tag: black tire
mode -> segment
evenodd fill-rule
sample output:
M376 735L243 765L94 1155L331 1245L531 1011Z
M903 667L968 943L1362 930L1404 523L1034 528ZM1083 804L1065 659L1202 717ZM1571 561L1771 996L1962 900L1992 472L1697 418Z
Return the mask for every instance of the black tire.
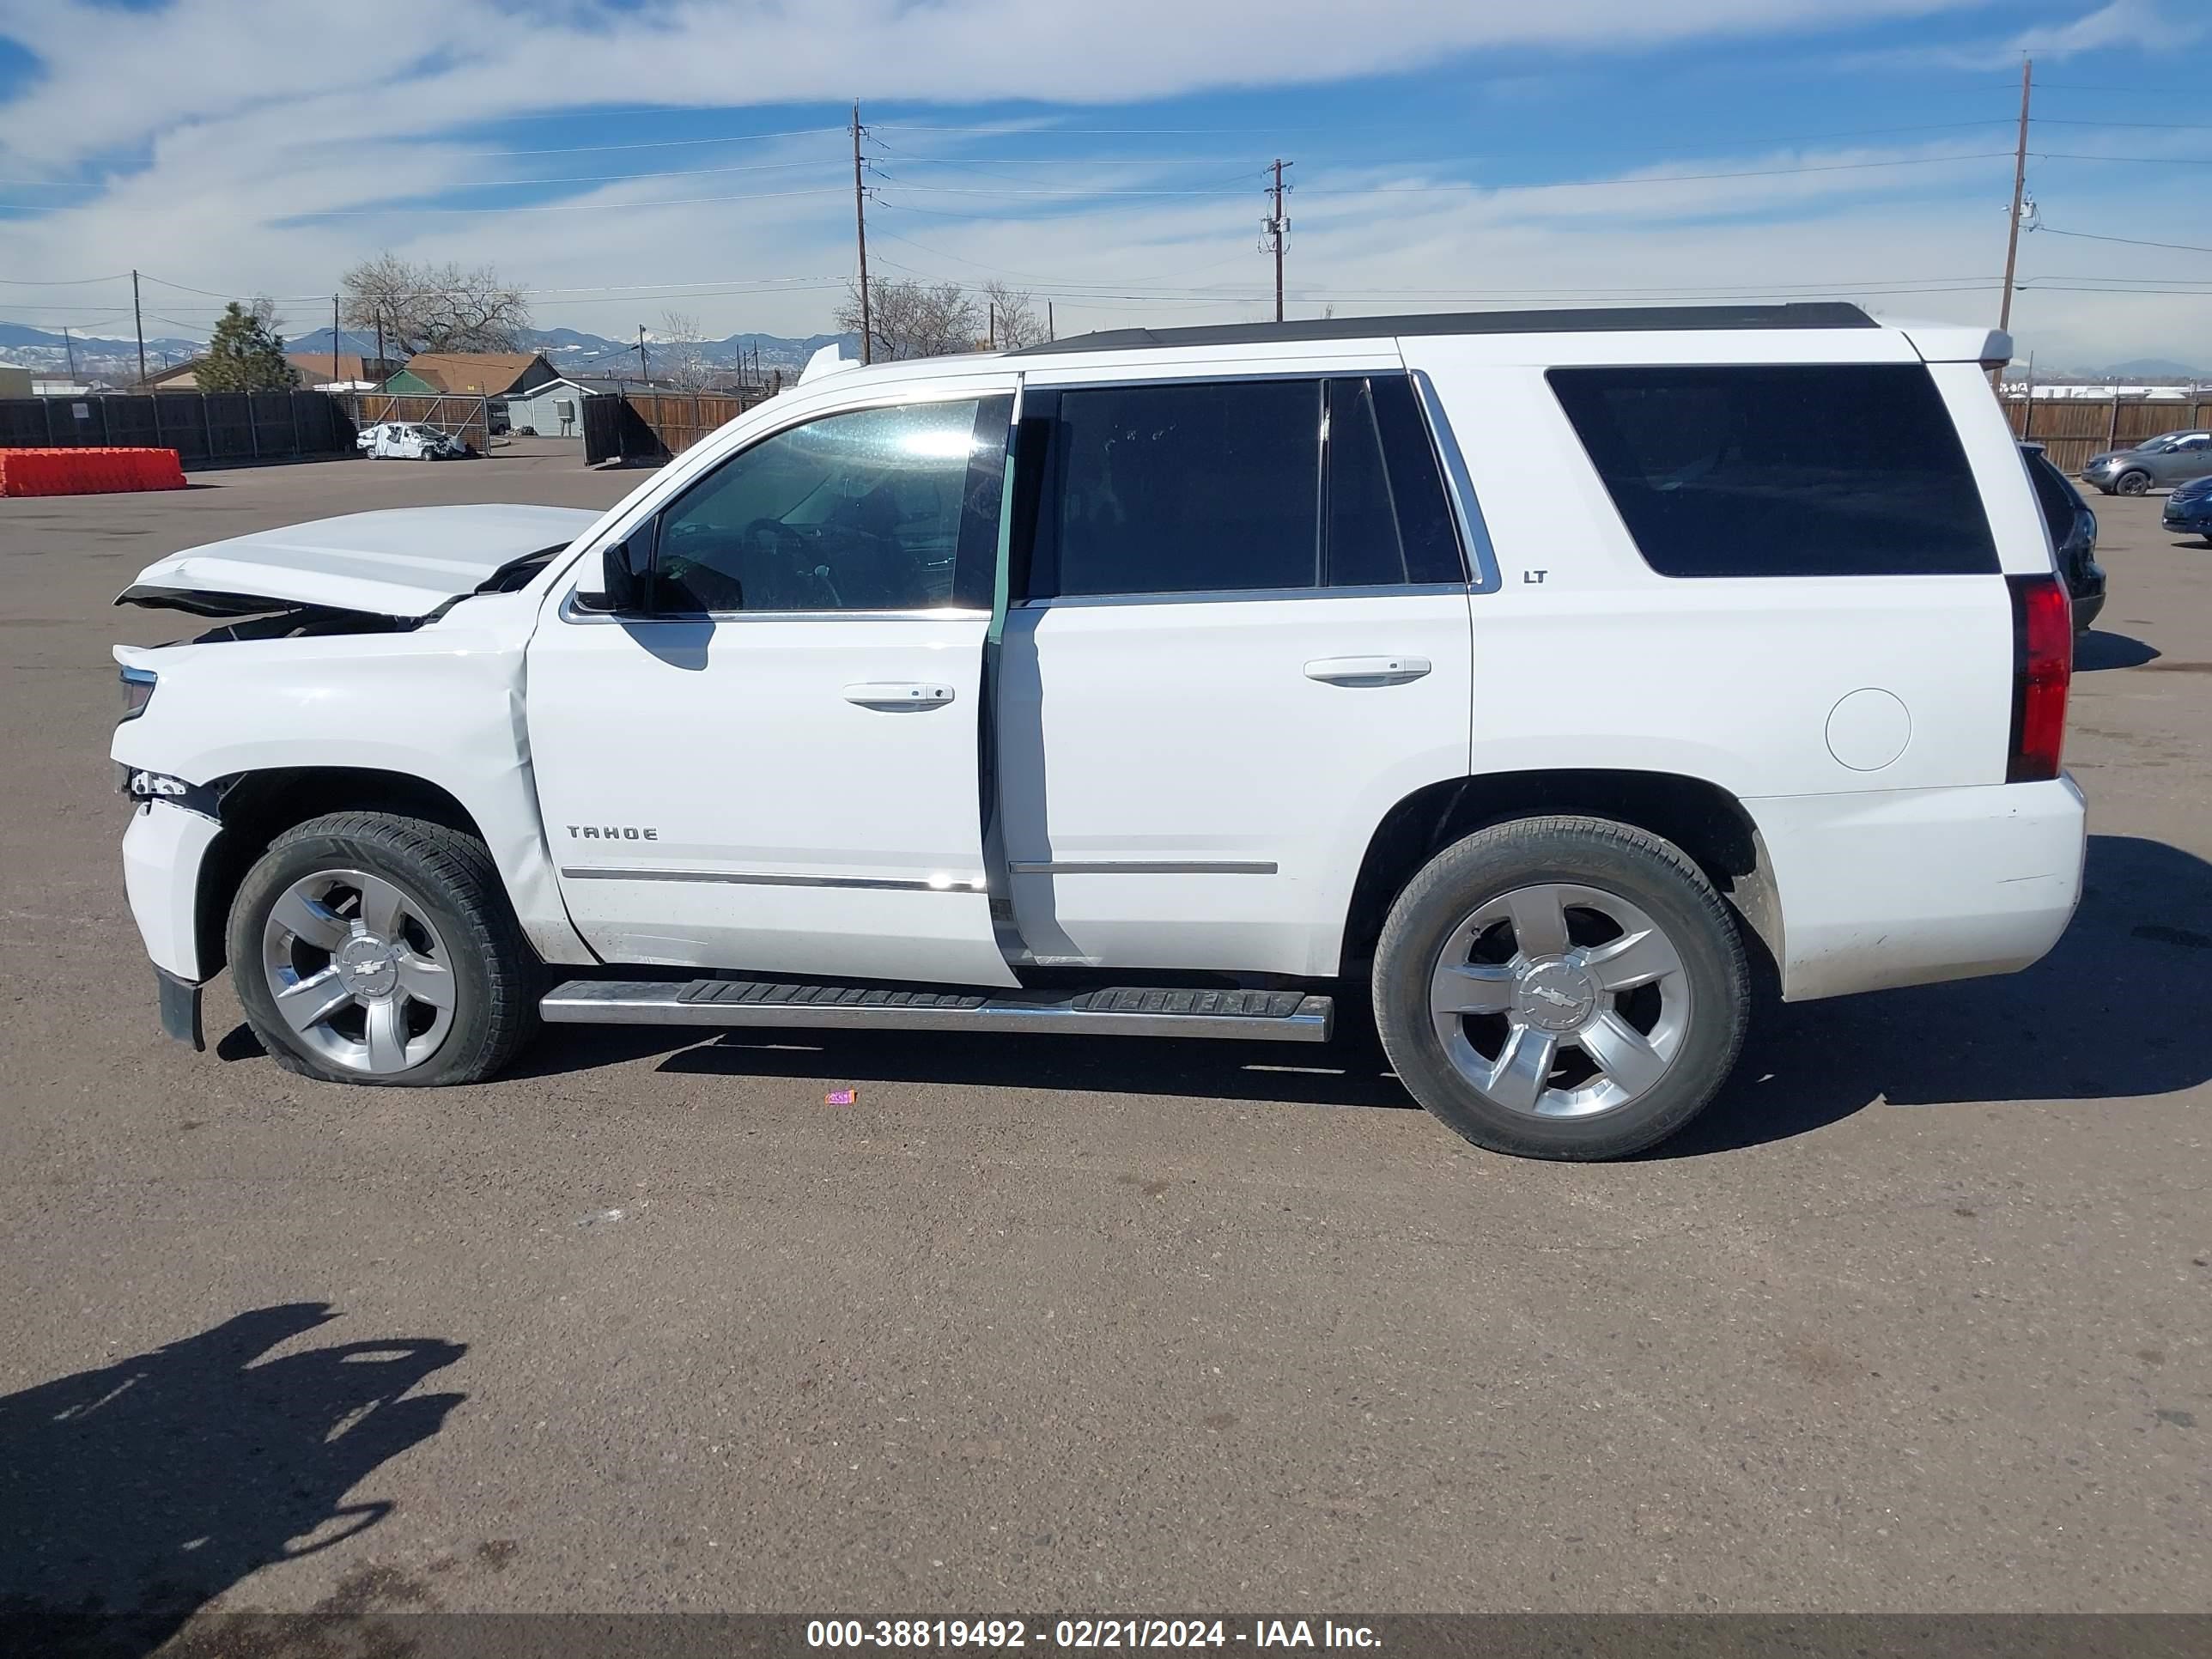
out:
M2143 495L2150 487L2151 480L2148 473L2139 470L2132 470L2120 475L2114 482L2114 489L2119 495L2133 497Z
M1559 816L1510 821L1474 833L1440 853L1408 883L1391 908L1376 948L1372 984L1376 1025L1393 1067L1419 1103L1462 1137L1490 1150L1528 1158L1595 1161L1632 1154L1679 1131L1708 1103L1735 1064L1748 1022L1752 988L1744 946L1727 904L1693 863L1674 845L1642 830L1598 817ZM1481 907L1518 888L1559 883L1601 890L1643 909L1674 947L1688 986L1690 1014L1677 1051L1656 1081L1622 1105L1581 1116L1546 1117L1499 1105L1478 1091L1451 1061L1430 1012L1430 982L1443 948L1465 921Z
M276 1062L294 1073L326 1081L393 1086L435 1086L481 1081L507 1066L536 1032L542 967L516 921L495 866L483 843L465 833L424 820L369 811L344 811L310 820L282 833L248 871L235 896L228 920L228 948L234 986L252 1030ZM382 1075L345 1069L303 1044L278 1011L263 963L263 939L272 907L294 883L326 869L356 869L392 882L431 922L446 945L453 983L451 1024L434 1053L409 1069Z

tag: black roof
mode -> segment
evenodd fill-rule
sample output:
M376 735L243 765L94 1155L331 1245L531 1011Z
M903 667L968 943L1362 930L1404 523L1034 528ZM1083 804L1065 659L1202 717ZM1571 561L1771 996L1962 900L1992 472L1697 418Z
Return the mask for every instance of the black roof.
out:
M1878 326L1861 307L1840 301L1769 305L1564 308L1412 314L1156 329L1133 328L1101 331L1015 349L1006 356L1169 347L1302 342L1416 336L1618 331L1869 328Z

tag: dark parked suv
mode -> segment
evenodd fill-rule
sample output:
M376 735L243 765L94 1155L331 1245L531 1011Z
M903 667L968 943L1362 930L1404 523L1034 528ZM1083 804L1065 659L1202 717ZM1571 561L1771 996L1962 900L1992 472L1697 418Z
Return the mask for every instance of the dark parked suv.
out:
M2106 602L2106 574L2094 556L2098 530L2097 518L2061 471L2049 459L2042 444L2031 442L2021 445L2023 458L2048 524L2057 568L2071 597L2075 631L2087 630L2094 623Z

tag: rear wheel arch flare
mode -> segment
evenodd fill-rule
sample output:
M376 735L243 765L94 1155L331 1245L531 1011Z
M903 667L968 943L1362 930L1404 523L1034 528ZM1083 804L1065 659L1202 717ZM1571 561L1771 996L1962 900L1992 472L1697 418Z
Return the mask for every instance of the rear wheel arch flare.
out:
M1563 769L1485 774L1432 783L1403 798L1382 817L1370 839L1354 885L1341 945L1340 971L1350 975L1364 971L1395 896L1434 854L1471 833L1511 819L1571 814L1607 818L1641 829L1679 846L1741 916L1753 954L1768 957L1767 969L1784 960L1782 918L1771 861L1754 822L1735 795L1708 781L1682 775L1620 769Z

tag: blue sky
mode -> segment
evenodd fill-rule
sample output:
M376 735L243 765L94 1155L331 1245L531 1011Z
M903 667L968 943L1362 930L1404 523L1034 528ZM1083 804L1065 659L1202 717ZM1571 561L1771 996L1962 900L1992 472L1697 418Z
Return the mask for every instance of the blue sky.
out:
M2091 364L2151 355L2212 364L2212 7L2199 0L1124 0L1054 7L1024 0L809 0L807 4L380 0L373 6L241 0L0 0L0 319L127 335L130 268L145 272L149 334L203 331L223 297L272 294L297 332L317 325L341 270L378 250L496 267L532 290L538 323L621 337L679 310L714 333L822 330L853 267L849 100L863 103L872 263L879 275L980 283L997 275L1052 300L1060 329L1257 317L1271 309L1271 267L1258 248L1267 163L1291 160L1290 307L1294 315L1554 302L1849 296L1890 315L1995 320L2022 55L2037 59L2029 183L2039 228L2024 238L2014 331L2046 362Z

